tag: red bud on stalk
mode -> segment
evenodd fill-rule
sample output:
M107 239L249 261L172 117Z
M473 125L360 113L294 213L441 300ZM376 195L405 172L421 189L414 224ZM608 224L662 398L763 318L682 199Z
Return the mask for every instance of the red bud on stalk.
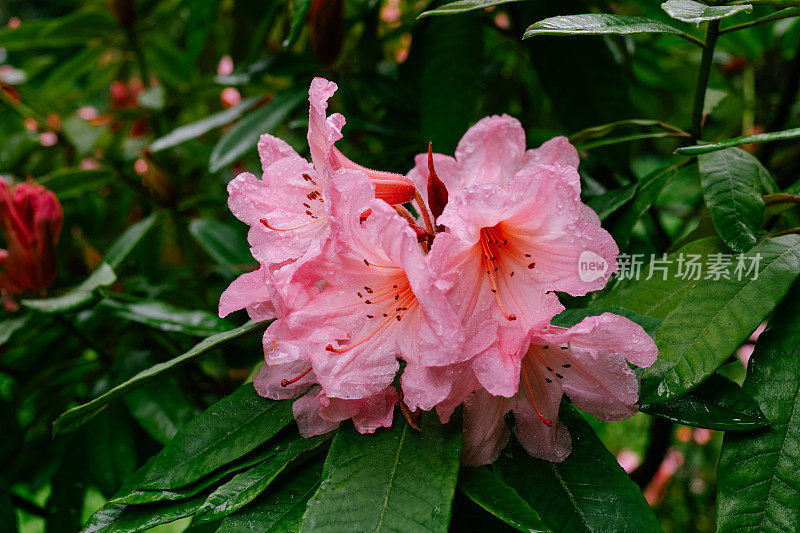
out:
M438 218L442 213L448 201L448 192L445 185L438 176L435 170L434 166L432 148L432 143L429 143L428 162L429 174L427 184L428 202L430 210L433 215L434 219Z

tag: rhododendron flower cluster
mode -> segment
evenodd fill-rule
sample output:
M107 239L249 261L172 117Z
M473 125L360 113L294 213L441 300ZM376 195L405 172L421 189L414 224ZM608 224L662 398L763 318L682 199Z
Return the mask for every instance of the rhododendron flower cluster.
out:
M258 145L263 175L241 174L228 185L232 214L250 226L249 243L260 268L236 279L220 298L220 316L245 308L253 320L272 320L264 336L265 363L253 382L260 395L275 399L297 398L292 409L304 437L328 432L349 418L363 434L391 425L397 404L412 424L418 411L435 409L445 423L458 405L464 404L464 463L474 465L494 462L510 435L505 414L513 411L518 439L534 457L562 461L570 451L570 435L557 417L564 393L581 409L603 420L622 420L635 414L639 383L629 363L646 368L656 359L656 346L640 326L623 317L607 313L587 318L569 329L550 323L563 309L556 292L579 296L602 288L616 268L618 248L593 211L580 201L579 155L564 137L552 139L537 149L526 149L524 132L518 121L506 115L484 118L466 132L453 157L430 152L418 155L408 176L367 169L349 160L336 146L346 121L340 114L327 115L327 102L337 88L334 83L318 78L311 83L308 137L311 163L278 138L264 134ZM583 276L579 266L585 253L606 266L599 275ZM418 218L402 205L414 199Z

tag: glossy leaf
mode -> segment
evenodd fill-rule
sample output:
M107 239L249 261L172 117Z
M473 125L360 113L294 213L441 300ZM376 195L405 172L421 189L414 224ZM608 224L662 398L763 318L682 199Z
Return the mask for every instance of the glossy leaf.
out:
M709 6L693 0L668 0L660 6L671 17L684 22L697 23L722 19L743 12L748 12L752 11L752 5L747 4L739 5L731 5Z
M756 158L741 149L729 149L701 155L698 159L704 198L712 221L723 241L736 252L748 251L756 242L758 229L764 212L764 202L762 195L758 165L753 162Z
M703 265L707 264L711 254L720 253L724 251L721 241L714 236L692 241L667 256L666 273L656 270L654 264L652 271L644 254L632 254L631 259L641 265L639 279L628 279L621 281L609 291L592 302L591 307L623 307L649 317L663 319L684 300L687 293L700 282L686 265L686 261L680 262L681 255L685 260L693 256L699 256L698 262Z
M307 463L297 470L293 470L290 478L273 489L263 494L249 506L225 518L216 533L283 533L299 531L305 509L309 500L318 488L322 469L322 460Z
M64 168L58 170L39 180L40 183L53 191L60 200L63 200L77 196L88 191L95 191L100 187L108 183L114 179L114 173L108 169L104 169L86 170L78 168Z
M653 512L637 486L628 476L594 433L588 423L572 408L563 404L559 416L569 430L572 438L572 452L562 463L553 463L532 458L520 445L513 446L510 454L502 455L494 465L502 480L514 489L539 515L553 532L612 531L661 532Z
M135 439L131 420L119 406L113 406L93 420L86 427L84 435L90 474L93 481L101 490L106 497L113 495L136 470L136 456Z
M206 338L184 354L140 372L135 376L95 399L87 403L69 410L63 414L54 422L53 427L54 434L64 433L72 430L88 421L104 408L107 404L121 396L149 382L158 376L183 364L213 348L218 347L242 336L263 329L263 324L251 321L238 328Z
M676 150L676 153L683 155L697 155L753 143L759 143L775 141L792 139L800 137L800 128L795 128L789 130L743 136L712 143L704 143L693 146L683 147Z
M800 272L800 235L786 235L764 241L745 254L745 258L761 257L757 279L744 274L739 281L733 274L730 280L704 279L688 292L683 304L668 315L660 326L657 341L659 355L655 364L646 370L643 376L641 397L644 402L657 403L679 396L692 389L712 374L747 338L785 296Z
M63 313L77 310L92 302L95 298L94 291L99 288L113 284L117 278L111 266L106 263L102 263L83 283L59 296L40 299L26 299L21 301L22 306L47 314Z
M635 196L638 186L632 185L611 190L599 196L593 198L587 202L587 205L595 211L601 221L606 219L610 215L618 210L631 200Z
M193 418L195 414L194 409L186 398L175 380L171 378L162 378L128 394L125 398L125 402L133 418L158 442L165 444L176 434L179 429Z
M682 31L657 21L641 17L609 14L585 14L553 17L537 22L528 27L523 38L545 35L595 35L612 34L623 35L643 33L666 33L682 35Z
M245 236L237 227L217 221L204 219L194 219L189 226L189 231L201 247L215 260L221 265L231 268L235 271L241 270L241 266L250 264L255 262L251 254L249 246Z
M191 499L171 502L132 506L123 504L108 504L95 513L85 525L82 533L136 533L192 515L202 503L205 496L201 495Z
M287 466L301 455L314 449L330 438L330 434L308 438L304 438L294 433L288 440L279 441L273 448L274 456L244 472L236 475L228 482L221 486L210 495L198 511L194 520L198 523L203 523L216 521L248 504L266 489Z
M478 468L462 468L458 479L458 488L474 502L497 518L517 529L524 532L547 532L551 531L534 510L530 506L514 489L509 486L495 473L485 467Z
M269 133L278 125L297 107L307 98L307 92L296 90L291 90L277 95L267 104L251 112L224 134L210 154L209 169L211 173L217 172L226 166L233 163L249 151L255 149L260 136L265 133Z
M723 431L740 431L756 429L767 425L768 421L759 408L756 402L735 383L721 375L715 373L695 389L680 397L667 402L656 404L644 404L640 406L641 411L685 425Z
M190 310L177 307L165 302L155 301L140 301L126 302L110 299L106 299L98 306L101 311L120 319L132 321L161 331L172 332L195 336L209 336L228 331L233 327L231 323L205 310Z
M420 420L421 433L415 430L402 419L396 420L391 428L379 430L372 436L361 435L349 424L340 429L332 444L325 463L322 485L312 499L304 516L301 531L351 532L356 531L447 531L458 472L461 437L457 424L442 425L431 413L424 413Z
M33 316L31 313L25 313L20 315L16 316L0 321L0 346L4 345L11 339L14 334L27 326L30 322Z
M254 106L260 100L257 98L250 98L243 101L237 105L225 110L208 116L198 121L179 127L154 141L150 146L150 150L154 153L168 149L179 145L189 140L197 138L215 129L223 126L232 122L240 117Z
M305 24L308 11L312 3L312 0L292 0L292 15L289 33L286 38L282 43L284 47L290 47L296 42Z
M498 5L521 1L522 0L459 0L441 6L431 10L425 11L416 18L420 19L430 16L458 14L484 9Z
M117 268L155 225L159 217L159 213L153 213L144 219L130 226L122 233L108 249L103 260L113 268Z
M291 401L274 401L259 396L251 383L247 383L232 394L217 402L181 429L157 456L139 488L152 490L178 488L198 480L217 469L247 454L271 438L292 421Z
M800 294L796 288L778 309L766 332L762 334L750 359L743 389L755 399L770 422L769 428L751 433L725 433L718 469L717 524L719 532L766 531L796 531L800 526L800 483L797 466L800 461L800 412L797 407L800 396L800 328L797 323L800 312Z

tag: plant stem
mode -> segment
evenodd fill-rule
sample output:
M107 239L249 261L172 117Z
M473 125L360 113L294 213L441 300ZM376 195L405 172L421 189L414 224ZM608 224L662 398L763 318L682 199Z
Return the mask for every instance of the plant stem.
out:
M720 24L719 20L709 22L706 33L705 45L703 49L694 102L691 133L695 140L700 139L702 134L703 122L703 112L706 92L714 50L719 33Z
M631 472L630 477L643 491L653 478L664 459L669 448L671 441L672 430L674 425L672 422L659 418L654 417L650 429L650 441L643 461L635 470Z

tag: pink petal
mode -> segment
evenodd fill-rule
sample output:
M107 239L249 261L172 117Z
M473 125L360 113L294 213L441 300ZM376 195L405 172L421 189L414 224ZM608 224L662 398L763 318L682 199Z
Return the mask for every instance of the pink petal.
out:
M374 433L379 427L391 427L393 419L394 407L398 400L398 396L397 392L393 387L389 387L382 393L374 396L366 400L363 404L359 412L353 417L353 421L356 428L361 434Z
M546 382L542 373L526 363L526 372L527 382L523 382L520 386L520 392L515 396L512 407L514 412L518 439L528 453L535 457L554 462L561 462L567 457L571 448L571 438L565 426L557 420L562 393L562 389L558 381L554 380L550 383ZM542 418L546 419L551 425L545 423Z
M478 183L502 184L513 176L522 166L525 150L525 135L519 121L507 115L486 117L470 128L462 138L456 150L455 157L462 169L462 188Z
M465 466L478 466L492 463L496 460L509 439L510 431L504 420L504 416L511 408L511 401L506 398L493 396L482 389L470 396L465 400L463 439L461 461Z
M580 160L576 149L569 141L566 137L560 136L547 141L538 148L526 151L524 161L525 166L533 164L551 165L556 164L578 168Z
M447 187L448 191L454 193L464 187L461 175L461 167L453 157L437 153L433 153L434 167L439 177ZM407 175L414 183L427 205L428 198L427 195L427 181L429 173L428 164L428 157L427 153L421 153L415 156L415 166Z
M292 398L309 389L315 382L314 372L310 372L300 379L286 386L281 385L284 380L290 380L304 373L310 365L305 361L296 361L283 364L275 364L263 363L253 381L256 390L261 396L276 400L280 400Z
M235 311L246 308L251 319L258 321L269 320L278 316L271 299L271 295L263 268L255 271L241 275L221 294L219 305L219 316L223 317Z
M298 156L294 149L283 140L268 134L263 134L260 138L257 147L263 171L276 162L284 158L294 156Z
M319 171L325 167L334 142L342 137L341 130L345 123L344 117L338 113L327 117L327 102L337 89L337 84L321 78L314 78L309 89L309 100L310 104L309 119L309 125L307 137L314 167Z
M334 430L339 426L339 422L333 422L325 419L320 416L320 404L318 400L316 391L311 391L294 402L292 408L295 420L301 435L306 438L327 433Z

